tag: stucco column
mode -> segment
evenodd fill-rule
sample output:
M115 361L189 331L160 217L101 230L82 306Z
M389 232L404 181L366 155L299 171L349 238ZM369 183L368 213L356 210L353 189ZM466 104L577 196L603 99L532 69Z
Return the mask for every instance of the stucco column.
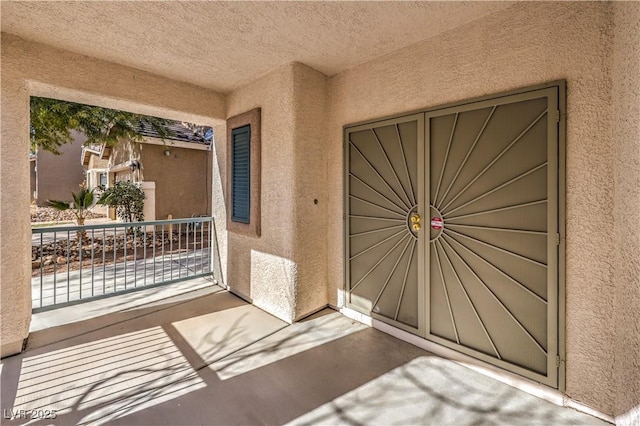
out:
M255 305L286 321L293 321L327 304L326 275L327 224L326 169L326 144L324 139L326 124L326 76L299 63L292 63L275 70L255 81L229 94L227 98L227 117L233 117L257 107L261 107L261 236L256 238L228 231L223 257L227 262L228 284L232 291L253 301ZM226 220L219 196L214 211L218 225ZM221 158L220 146L216 144L218 168L223 171Z
M292 206L295 212L294 259L298 266L294 318L299 319L328 303L327 274L328 267L327 262L328 231L327 158L328 145L326 140L327 128L327 77L319 72L301 64L294 64L293 69L294 136L295 170L294 175L295 201Z
M614 387L617 393L614 407L617 424L640 425L640 212L640 54L637 49L640 44L640 3L636 2L613 2L615 28L614 32L613 83L612 99L614 112L612 122L615 160L614 165L614 234L616 251L613 257L615 296L613 315L616 333L614 364Z
M2 33L1 86L0 195L0 343L2 357L19 352L28 333L31 316L31 271L30 267L31 237L29 210L30 198L29 159L29 96L33 95L66 100L172 119L203 123L222 119L224 114L224 97L219 93L189 84L168 79L117 64L92 58Z
M30 227L29 194L30 188L28 156L29 152L29 99L26 84L11 71L3 67L1 86L1 122L2 128L0 142L0 225L0 325L1 357L15 354L21 351L24 339L27 337L31 318L31 277L30 262L31 232ZM4 39L1 49L5 49Z
M156 221L156 201L155 197L156 183L153 181L142 181L141 184L141 188L145 195L144 207L143 209L144 221ZM161 220L166 220L166 218L161 218Z

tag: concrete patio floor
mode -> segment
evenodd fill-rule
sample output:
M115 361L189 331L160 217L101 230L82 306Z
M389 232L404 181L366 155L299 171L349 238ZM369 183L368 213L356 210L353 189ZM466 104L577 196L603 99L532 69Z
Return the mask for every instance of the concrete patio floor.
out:
M31 333L26 352L4 359L0 365L3 424L72 424L173 425L340 424L463 425L468 424L543 425L591 425L606 424L598 419L535 397L352 320L328 308L298 323L289 325L215 286L210 285L188 293L177 294L158 300L144 299L142 304L125 300L119 312L107 314L66 324L61 323ZM54 410L56 419L34 421L32 415L45 416ZM8 420L14 414L25 418Z

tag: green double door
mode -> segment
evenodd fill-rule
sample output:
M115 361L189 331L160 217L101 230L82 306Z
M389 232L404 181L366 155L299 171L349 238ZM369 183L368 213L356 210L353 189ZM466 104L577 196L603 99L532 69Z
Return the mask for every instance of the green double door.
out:
M346 180L346 291L349 307L411 333L554 387L558 387L558 330L559 186L558 87L549 87L347 128L345 132Z

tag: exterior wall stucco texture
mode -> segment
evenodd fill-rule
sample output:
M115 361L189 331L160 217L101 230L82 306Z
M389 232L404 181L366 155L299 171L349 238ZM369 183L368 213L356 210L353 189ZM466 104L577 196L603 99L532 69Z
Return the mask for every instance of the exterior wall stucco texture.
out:
M227 142L225 137L221 137L218 135L226 135L226 124L219 123L213 126L215 136L213 142L211 159L212 165L212 185L211 189L212 205L212 215L215 219L215 236L216 244L214 248L218 255L220 262L212 265L215 279L217 279L219 284L226 286L228 275L228 242L226 224L227 223L225 195L226 187L226 174L227 160L226 152Z
M327 160L326 151L327 78L322 74L301 64L294 64L294 107L295 119L294 123L295 181L295 197L293 206L295 210L295 246L294 259L298 265L298 275L295 319L299 319L327 304L327 216L327 189L326 182Z
M80 184L82 184L85 179L84 169L80 161L80 155L82 151L83 144L86 140L85 136L77 132L71 132L72 138L72 142L59 147L60 155L55 155L51 153L41 150L37 154L37 168L36 177L38 181L37 186L37 206L46 206L47 199L71 201L72 197L71 192L77 192Z
M35 200L36 182L37 177L36 174L36 163L35 158L30 160L30 193L31 201L34 202Z
M640 52L640 2L615 2L613 6L615 23L614 37L613 88L612 99L614 103L613 126L615 204L614 211L614 236L616 249L614 258L614 282L616 290L613 313L616 335L614 363L615 387L618 391L615 409L617 424L640 425Z
M343 172L342 127L349 124L561 79L567 79L567 157L566 316L566 392L569 397L608 414L615 412L616 390L612 380L616 338L611 314L614 308L614 292L613 279L615 243L610 229L601 225L603 218L613 217L613 154L611 148L611 52L613 40L613 18L610 6L604 3L519 3L510 8L330 78L329 151L328 165L329 223L328 265L335 265L329 272L329 282L335 286L329 301L340 306L344 303L342 292L344 264L343 255Z
M229 94L227 98L227 116L232 117L258 107L262 109L261 121L262 163L261 237L257 239L229 232L227 239L228 278L227 283L232 289L251 299L253 303L286 321L293 321L327 304L326 278L326 190L324 184L326 165L324 134L326 110L326 76L301 64L293 63L272 72L252 83ZM218 170L224 170L218 157Z
M87 169L91 170L92 169L107 169L109 165L109 160L107 159L101 159L96 155L91 155L88 161L87 168Z
M155 182L155 220L166 220L170 213L174 219L210 214L211 208L211 166L210 161L211 153L207 151L172 147L168 141L166 146L128 141L121 141L118 146L113 149L111 159L111 166L127 164L131 161L136 160L140 162L142 168L133 172L128 169L117 173L117 180L133 180L137 182L147 181ZM164 155L165 147L171 151L169 156Z
M180 120L211 124L224 119L224 97L216 92L152 75L144 72L36 43L2 33L1 125L0 162L0 283L1 302L0 321L1 357L7 356L21 351L23 339L27 337L31 315L30 274L30 232L29 211L30 193L28 156L29 150L29 96L44 96Z
M166 220L170 213L174 219L209 214L211 210L210 184L211 180L211 168L209 162L210 152L183 148L170 147L170 156L164 156L164 146L145 144L140 144L141 180L146 181L152 181L156 183L156 189L155 193L156 201L155 215L157 220Z
M2 43L2 71L0 103L1 107L0 174L0 251L0 358L21 352L23 339L27 337L31 316L31 272L28 263L30 253L31 237L29 208L30 194L29 169L26 163L29 153L28 129L29 125L29 100L26 82L17 75L6 71L5 40L3 36Z
M271 72L259 79L229 94L226 99L227 119L256 108L261 107L261 192L261 237L255 238L228 232L226 241L227 277L226 284L234 291L252 300L255 305L286 321L294 320L298 268L294 260L294 208L295 194L294 190L295 174L294 136L293 65L287 65ZM216 217L216 224L226 222L226 217ZM222 166L218 158L220 173L224 172L226 165Z
M447 2L370 2L364 7L358 2L306 2L248 1L238 2L198 1L193 3L168 1L158 2L101 2L99 14L91 2L15 2L2 1L3 25L7 32L107 60L118 60L129 66L227 93L291 61L301 61L324 73L334 74L387 53L509 6L509 2L457 2L453 6ZM115 31L104 31L105 22L117 26ZM47 22L35 29L31 22ZM424 21L425 16L430 18L427 26Z
M297 63L279 68L224 97L215 92L2 34L2 142L0 146L0 272L2 357L18 352L28 331L31 307L30 294L28 199L28 95L48 96L176 119L213 124L216 136L227 134L222 120L257 107L262 107L262 236L258 239L225 232L226 141L220 136L215 141L212 194L220 258L220 277L235 291L251 299L258 306L289 322L328 303L341 306L344 265L343 240L343 125L560 79L568 80L567 132L566 341L566 392L569 397L632 424L638 413L639 366L640 268L637 254L640 250L640 188L638 108L640 100L637 45L640 13L638 3L522 3L330 78ZM603 219L614 217L613 229L601 226Z

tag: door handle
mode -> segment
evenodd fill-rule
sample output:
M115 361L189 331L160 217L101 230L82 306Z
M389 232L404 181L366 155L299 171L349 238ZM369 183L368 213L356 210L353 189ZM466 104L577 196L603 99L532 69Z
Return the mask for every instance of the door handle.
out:
M413 231L418 232L421 228L421 218L419 214L415 213L414 213L410 216L410 220L412 224L412 227Z

